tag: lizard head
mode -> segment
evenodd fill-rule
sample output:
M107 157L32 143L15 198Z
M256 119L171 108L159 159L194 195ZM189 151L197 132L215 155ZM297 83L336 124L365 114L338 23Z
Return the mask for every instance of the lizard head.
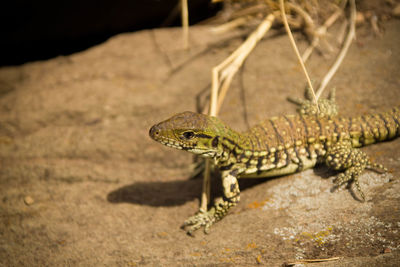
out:
M223 136L226 132L230 130L220 119L202 114L187 111L175 115L170 118L155 125L150 129L149 134L152 139L165 145L171 147L184 150L207 157L214 157L223 151L219 151L218 141L214 141L220 136Z

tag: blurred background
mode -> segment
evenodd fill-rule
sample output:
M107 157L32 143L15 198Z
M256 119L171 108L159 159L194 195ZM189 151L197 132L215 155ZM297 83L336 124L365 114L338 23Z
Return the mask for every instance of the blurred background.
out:
M60 55L66 55L83 50L106 40L110 37L122 32L128 32L157 27L180 26L180 0L120 0L108 1L104 0L68 1L52 1L48 0L32 1L17 0L15 1L2 1L0 5L0 65L17 65L30 61L46 59ZM190 24L194 24L214 15L221 8L221 4L214 4L209 0L189 0L189 16Z

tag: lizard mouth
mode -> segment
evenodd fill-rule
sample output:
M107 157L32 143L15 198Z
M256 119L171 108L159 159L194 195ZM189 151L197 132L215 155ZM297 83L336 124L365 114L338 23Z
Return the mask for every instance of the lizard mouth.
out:
M189 145L183 144L178 142L173 139L165 137L159 137L161 138L153 139L156 141L168 147L174 148L176 149L183 150L196 154L200 155L205 156L205 157L214 155L215 154L206 149L202 149L193 145Z
M154 140L166 146L171 147L176 149L185 150L190 150L194 148L194 146L189 146L180 142L176 141L175 139L164 136L161 134L161 130L156 125L152 127L151 128L149 132L149 136Z
M165 137L157 140L155 139L158 142L166 146L182 150L187 150L191 148L187 148L181 144L180 144L172 139L166 138Z
M186 151L206 157L211 157L215 156L215 151L210 151L209 149L203 148L197 146L197 142L186 142L180 141L175 138L169 137L162 134L162 129L159 129L158 125L155 125L150 129L149 134L152 139L168 147Z

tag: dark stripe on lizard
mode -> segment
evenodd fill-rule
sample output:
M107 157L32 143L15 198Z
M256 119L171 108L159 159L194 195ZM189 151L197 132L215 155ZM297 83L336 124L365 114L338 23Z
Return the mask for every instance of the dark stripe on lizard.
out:
M391 116L396 123L397 125L396 124L397 131L397 135L400 135L400 123L398 119L396 117L396 112L399 111L395 108L393 108L394 115L393 113Z
M254 144L252 138L249 138L249 142L251 145L251 152L254 153L255 149L254 148Z
M271 120L270 121L272 126L278 138L281 143L281 145L283 148L282 153L286 155L286 159L285 160L286 162L284 166L281 167L287 166L290 162L289 163L290 157L290 156L287 151L285 144L285 140L284 139L280 134L275 123ZM279 155L278 150L275 153L275 164L278 164L281 159L282 158L278 158Z
M222 197L223 201L229 202L232 203L238 203L238 199L237 201L238 196L240 196L240 192L238 192L235 196L229 197L229 198L223 195Z
M376 121L372 121L373 125L374 123L372 130L373 130L374 136L376 131L374 130L377 130L377 136L379 137L375 138L377 142L378 141L381 139L380 127L378 127L379 123L378 125L375 123L374 122ZM372 120L372 119L376 119L377 118L371 115L367 116Z
M307 125L303 116L301 114L300 119L301 123L302 122L305 134L305 137L308 138L309 136L308 129Z
M237 145L234 147L233 148L231 151L232 154L236 161L238 155L237 154L236 148L239 147Z
M279 140L278 144L279 146L279 141L281 145L285 145L283 144L285 143L283 138L280 134L274 122L272 121L274 120L269 119L271 120L269 120L278 139Z
M315 115L315 120L318 125L319 129L319 136L322 136L323 134L323 132L321 131L323 131L321 123L318 117L316 116Z
M265 128L261 125L257 125L258 128L261 128L265 135L265 137L269 136L268 135L268 133ZM264 142L264 145L267 152L269 153L269 147L267 143L268 142ZM266 140L266 138L263 138L261 139Z
M298 165L297 170L298 171L302 171L304 166L304 161L303 163L302 157L299 156L299 152L297 146L294 146L294 149L297 159L300 161L296 164Z
M261 145L259 141L259 139L256 135L255 138L255 139L258 145L258 149L256 150L261 150ZM253 151L254 151L254 150L253 149Z
M362 144L364 147L366 138L365 135L365 131L364 126L361 120L358 120L359 126L360 124L361 132L360 140L359 140Z
M348 124L347 131L351 139L353 139L353 135L351 134L353 125L353 117L349 117L348 120ZM360 140L361 134L359 138L358 136L358 140L360 143ZM359 133L359 131L355 131L358 133Z
M254 145L252 141L252 138L249 138L249 142L251 145L251 153L252 153L250 157L249 157L247 162L246 163L246 168L249 168L251 166L250 162L253 157L254 149Z
M335 132L337 136L337 140L334 141L337 142L340 138L341 135L339 131L338 130L338 126L335 119L331 120L333 121L334 127L334 134Z
M250 168L250 166L253 165L249 162L253 159L253 155L251 155L246 163L246 168Z
M225 151L226 150L228 153L230 150L230 149L226 144L222 143L221 144Z
M261 172L262 162L265 157L259 157L258 159L256 169L257 167L257 174L260 174Z
M213 137L209 135L200 133L201 134L196 134L195 137L205 138L210 139L214 138Z
M219 136L215 136L211 143L213 147L217 147L219 142Z
M308 145L306 144L308 136L309 137L310 137L309 134L307 124L305 121L304 117L301 114L300 116L300 121L302 122L304 129L305 133L305 137L303 145L303 147L307 152L308 156L311 157L311 152Z
M288 135L291 139L292 144L296 143L295 142L294 140L295 138L293 134L294 131L295 133L295 130L293 124L289 118L285 115L283 116L284 118L288 123L291 133L288 133Z
M221 166L218 168L222 171L230 170L234 164L235 163L231 163L231 164L223 166Z
M284 118L288 123L291 131L294 131L295 130L292 122L286 115L283 116Z
M285 115L283 117L285 118L289 125L290 129L292 133L290 135L292 139L293 148L295 153L296 157L298 160L299 161L297 171L300 171L302 169L303 163L298 151L297 147L295 143L295 138L293 134L294 133L296 132L296 131L291 120ZM297 137L297 132L296 134ZM287 164L289 164L288 162Z
M347 130L351 138L353 137L350 135L350 134L352 126L353 121L352 123L353 118L351 117L350 116L347 128Z
M384 123L385 129L386 127L387 135L385 139L387 139L389 137L390 133L390 129L388 125L388 123L385 117L380 113L378 115L380 118Z
M240 145L239 145L234 141L229 138L225 137L222 138L227 141L234 146L236 146L240 149L242 149Z
M366 124L370 133L372 132L372 135L376 142L377 139L375 137L375 133L374 135L373 129L369 123L367 119L363 114L361 117L362 119Z
M273 164L277 165L280 159L279 156L279 151L276 150L274 154L274 156L275 160L274 160Z
M238 159L239 162L242 162L243 159L247 157L246 156L244 152L241 154L240 155Z

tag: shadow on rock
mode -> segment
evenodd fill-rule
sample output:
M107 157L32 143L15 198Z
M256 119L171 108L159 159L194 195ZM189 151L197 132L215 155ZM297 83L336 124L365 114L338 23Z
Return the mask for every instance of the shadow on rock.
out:
M131 203L152 206L176 206L185 204L187 202L200 197L202 188L202 179L189 179L189 180L162 182L140 182L125 186L110 192L107 196L107 200L111 203ZM260 184L274 179L278 179L280 177L272 177L270 178L244 179L239 179L241 191L244 191ZM214 177L212 177L211 184L211 200L221 196L222 188L220 182ZM315 174L325 179L332 177L335 173L324 167L319 167L313 170Z
M202 185L201 179L194 180L190 180L166 182L140 182L125 186L111 192L107 196L107 200L111 203L132 203L153 206L174 206L181 205L200 196Z
M330 179L335 177L341 171L336 171L328 168L327 166L320 164L317 165L317 166L313 168L313 171L315 175L320 177L323 179Z

